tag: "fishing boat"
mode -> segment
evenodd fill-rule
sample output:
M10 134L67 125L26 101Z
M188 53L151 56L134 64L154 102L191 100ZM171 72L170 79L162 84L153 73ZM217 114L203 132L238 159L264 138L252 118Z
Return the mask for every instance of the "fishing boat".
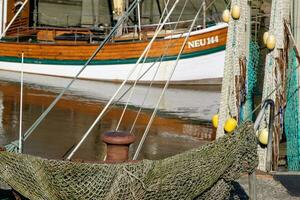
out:
M2 15L2 40L0 43L0 70L21 71L27 73L61 77L74 77L97 48L103 38L101 34L105 35L106 28L101 26L95 29L81 27L73 28L52 27L29 25L34 24L34 17L31 13L33 5L32 1L24 1L15 0L11 1L4 1ZM177 68L170 81L170 84L179 85L220 84L222 79L225 55L225 46L227 34L227 23L216 23L209 26L205 22L200 26L195 26L181 55ZM157 25L146 26L140 25L134 26L122 27L122 34L117 34L113 38L96 56L87 68L80 74L79 78L91 80L115 82L121 82L126 79L130 71L136 64L140 56L152 37ZM136 80L139 75L149 70L144 76L140 78L139 83L147 83L162 84L167 80L170 72L179 52L187 32L187 28L180 28L175 31L164 29L160 31L157 37L143 62L138 65L137 70L128 78L128 82ZM22 53L24 57L24 63L21 64ZM174 27L171 21L169 25ZM187 23L186 21L181 24Z

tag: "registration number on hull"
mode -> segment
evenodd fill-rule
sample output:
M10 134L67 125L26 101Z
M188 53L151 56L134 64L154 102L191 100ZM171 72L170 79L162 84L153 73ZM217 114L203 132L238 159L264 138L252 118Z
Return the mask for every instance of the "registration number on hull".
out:
M192 41L188 42L188 48L194 48L201 47L209 45L216 43L220 42L219 41L219 37L217 36L213 36L211 37L205 38Z

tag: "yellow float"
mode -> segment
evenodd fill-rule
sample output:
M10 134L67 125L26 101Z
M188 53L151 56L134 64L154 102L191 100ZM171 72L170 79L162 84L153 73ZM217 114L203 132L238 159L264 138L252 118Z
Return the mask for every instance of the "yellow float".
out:
M227 119L224 125L224 130L228 133L230 133L236 129L237 125L237 120L233 119L235 118L230 118L228 119Z
M232 8L231 15L234 20L238 20L240 17L240 7L236 5L235 4Z
M258 139L261 144L266 145L268 144L268 130L269 129L265 128L261 130L258 135Z
M276 39L274 35L269 35L268 39L267 40L266 45L269 50L273 50L275 48L276 44Z
M227 9L223 11L222 17L224 22L228 23L230 19L230 11Z
M267 40L269 36L269 32L265 32L263 35L263 42L266 46L267 43Z
M212 119L212 123L214 128L217 128L218 126L218 122L219 118L218 114L217 114L213 116Z

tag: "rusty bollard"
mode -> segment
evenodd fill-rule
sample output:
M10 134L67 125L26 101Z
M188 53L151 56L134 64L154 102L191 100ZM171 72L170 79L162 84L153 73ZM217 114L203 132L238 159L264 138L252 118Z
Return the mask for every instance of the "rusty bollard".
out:
M117 131L113 131L111 132L107 132L102 135L102 140L107 146L107 151L106 162L108 162L119 163L128 161L128 159L129 145L135 142L136 138L135 136L131 134L126 132Z

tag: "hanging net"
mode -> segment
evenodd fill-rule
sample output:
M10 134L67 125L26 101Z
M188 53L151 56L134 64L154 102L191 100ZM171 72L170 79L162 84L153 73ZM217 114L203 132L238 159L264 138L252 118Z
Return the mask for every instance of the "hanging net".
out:
M43 200L80 199L181 199L228 199L231 188L231 182L236 179L243 173L255 170L258 161L256 152L257 144L253 126L250 122L246 122L238 128L234 134L222 137L215 142L166 159L154 161L146 160L135 163L111 164L96 164L69 162L65 161L47 160L32 156L5 152L0 152L0 165L1 175L0 180L4 182L26 197L32 200L43 199Z
M249 37L245 29L250 22L250 8L247 0L231 0L231 7L237 5L241 10L241 15L238 21L233 19L229 21L228 32L226 47L225 59L224 68L222 83L221 97L219 109L219 124L217 130L217 139L225 134L224 129L224 125L227 119L231 117L236 118L239 122L240 109L239 111L240 104L237 93L238 91L237 86L238 86L237 82L241 74L240 65L240 59L244 58L246 54L247 44L247 37Z
M249 56L247 64L247 71L246 76L247 74L246 81L246 85L245 89L246 91L244 104L242 105L241 114L241 121L248 120L253 120L253 110L254 102L253 104L254 89L257 82L257 75L256 68L258 64L259 60L259 47L257 43L253 41L251 41L249 45Z
M285 132L287 140L287 151L288 169L292 171L300 171L300 144L299 109L299 103L298 74L297 76L298 71L297 69L298 65L295 52L296 51L292 50L289 55L288 75L291 76L286 79L288 80L287 87L287 100L285 113L284 117L285 125Z

